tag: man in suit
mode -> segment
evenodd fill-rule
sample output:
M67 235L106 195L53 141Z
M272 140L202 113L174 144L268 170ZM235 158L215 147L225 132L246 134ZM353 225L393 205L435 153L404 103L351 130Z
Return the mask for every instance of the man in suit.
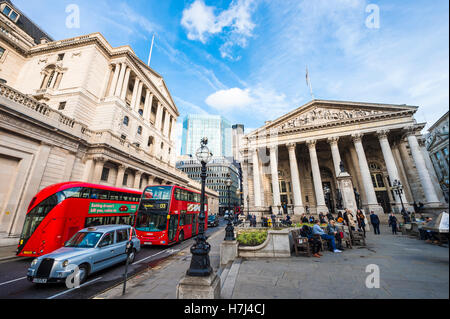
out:
M397 219L393 213L392 212L389 218L389 224L392 228L392 232L393 234L397 234Z
M374 230L375 236L376 234L380 235L380 231L379 227L380 221L377 215L372 211L370 213L370 220Z

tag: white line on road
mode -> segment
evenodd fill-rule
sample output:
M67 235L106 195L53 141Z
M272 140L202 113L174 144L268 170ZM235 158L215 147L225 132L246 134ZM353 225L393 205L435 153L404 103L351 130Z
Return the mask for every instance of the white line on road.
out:
M0 286L4 285L17 281L22 280L28 278L26 277L22 277L17 279L12 280L2 283L0 283Z
M48 299L52 299L67 293L75 290L87 285L100 279L102 279L102 277L97 277L99 278L96 278L79 286L79 287L69 289L57 294L47 298Z

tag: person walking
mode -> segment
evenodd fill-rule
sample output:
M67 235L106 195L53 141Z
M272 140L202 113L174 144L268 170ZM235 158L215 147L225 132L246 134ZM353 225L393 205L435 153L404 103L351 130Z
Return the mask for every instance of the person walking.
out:
M375 211L371 211L370 214L370 221L374 230L374 234L376 235L376 234L380 235L380 231L379 227L380 221L378 217L374 212Z
M393 227L392 228L392 234L397 234L397 219L394 214L395 213L391 213L390 217L389 218L389 226Z
M366 237L365 222L365 217L361 210L358 209L357 214L357 220L359 229L361 229L363 230L364 238Z

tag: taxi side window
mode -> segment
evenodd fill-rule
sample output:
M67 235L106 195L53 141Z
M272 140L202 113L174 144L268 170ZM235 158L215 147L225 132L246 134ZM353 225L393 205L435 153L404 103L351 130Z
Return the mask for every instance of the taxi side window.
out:
M114 240L114 232L108 232L110 233L106 233L99 244L99 247L103 247L108 246L112 244L113 244Z
M128 239L128 230L126 229L120 229L116 231L117 235L117 243L127 241Z

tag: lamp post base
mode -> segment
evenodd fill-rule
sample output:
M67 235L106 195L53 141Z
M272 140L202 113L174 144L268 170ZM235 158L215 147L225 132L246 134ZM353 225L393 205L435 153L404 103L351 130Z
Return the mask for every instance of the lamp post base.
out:
M177 294L176 292L177 299L220 299L220 293L221 289L220 282L220 277L213 272L207 277L196 277L187 275L183 278L181 280L177 286Z

